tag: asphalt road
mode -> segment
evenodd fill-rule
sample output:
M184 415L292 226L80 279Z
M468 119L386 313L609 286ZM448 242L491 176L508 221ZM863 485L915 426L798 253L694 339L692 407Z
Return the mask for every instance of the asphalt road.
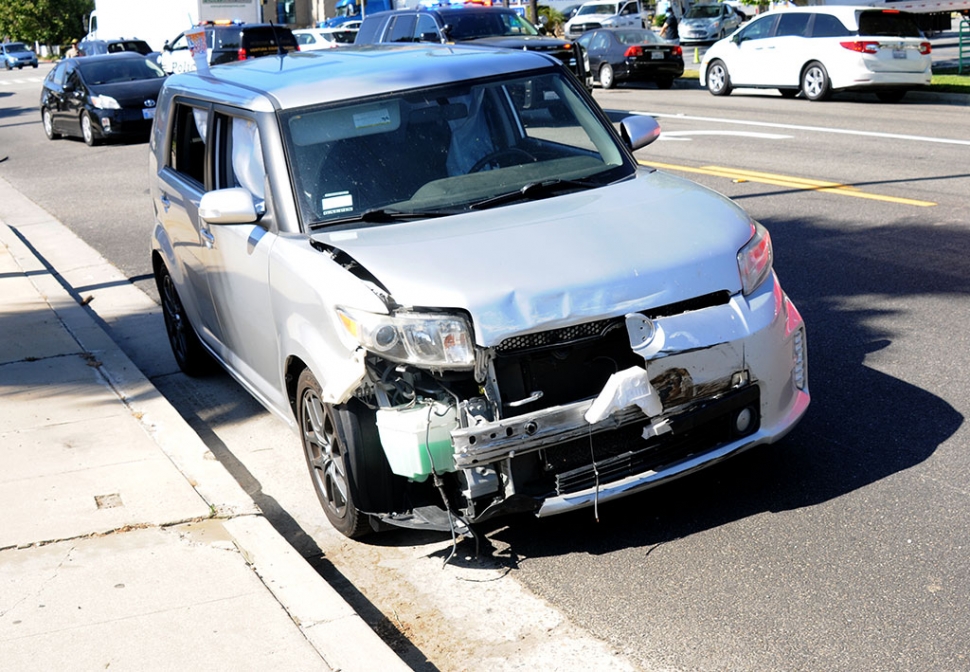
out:
M484 532L482 555L476 561L467 542L445 570L450 539L395 531L364 544L346 541L329 529L312 495L297 440L224 376L193 382L154 361L138 364L165 371L152 378L305 555L313 559L416 669L968 670L970 619L970 436L963 418L970 412L968 325L970 313L970 128L965 107L914 96L892 106L858 94L819 104L742 91L721 100L684 83L667 92L643 86L593 94L615 119L634 111L657 114L665 135L637 156L729 195L768 227L774 240L777 272L808 323L812 405L803 423L783 442L640 496L601 507L598 523L589 511L541 521L525 516L497 521ZM45 207L148 292L150 213L145 144L88 148L78 140L46 141L37 109L40 72L0 73L0 161L0 175ZM159 362L171 359L161 333L153 350Z

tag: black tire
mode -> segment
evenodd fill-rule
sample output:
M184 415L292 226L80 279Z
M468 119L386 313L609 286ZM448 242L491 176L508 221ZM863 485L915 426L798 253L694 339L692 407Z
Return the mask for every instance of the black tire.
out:
M338 532L352 539L361 538L372 531L369 516L358 508L359 482L370 483L371 473L366 470L366 461L363 456L376 438L376 425L371 414L365 413L366 408L359 404L333 405L322 402L321 386L311 371L305 368L300 374L297 385L297 417L307 465L313 486L327 519ZM376 447L380 451L379 438Z
M791 89L785 88L783 89L777 89L783 98L790 99L797 97L801 89Z
M603 63L600 68L598 76L601 85L603 89L610 89L614 87L616 83L615 80L615 74L612 67L609 63Z
M729 74L726 66L721 60L717 59L710 63L707 69L706 76L706 82L708 90L712 95L719 96L725 96L731 94L732 88Z
M89 112L85 111L81 115L80 121L82 137L87 145L91 147L98 145L99 140L96 133L93 120Z
M832 93L830 80L825 68L821 63L813 61L806 66L802 74L801 83L801 92L809 101L823 101L829 99Z
M660 89L670 89L673 84L674 78L670 77L663 77L656 80L656 86Z
M53 128L53 124L52 115L49 108L42 108L42 121L45 133L49 140L54 140L60 138L60 134L55 132Z
M905 89L901 90L892 89L894 90L877 91L876 95L879 100L884 103L896 103L901 101L905 96L907 92Z
M164 321L170 345L180 370L187 375L194 377L205 375L213 370L214 361L201 343L185 312L174 282L164 263L159 263L155 271L156 284L159 292Z

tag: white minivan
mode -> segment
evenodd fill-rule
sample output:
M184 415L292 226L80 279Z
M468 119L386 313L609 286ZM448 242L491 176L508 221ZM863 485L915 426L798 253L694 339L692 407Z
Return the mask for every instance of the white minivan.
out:
M753 20L731 36L717 42L706 52L700 67L700 83L716 96L728 95L734 88L776 88L784 97L794 97L799 94L812 101L825 100L838 90L871 90L884 102L897 102L911 89L930 84L932 76L931 47L909 15L898 11L865 7L814 6L767 13Z

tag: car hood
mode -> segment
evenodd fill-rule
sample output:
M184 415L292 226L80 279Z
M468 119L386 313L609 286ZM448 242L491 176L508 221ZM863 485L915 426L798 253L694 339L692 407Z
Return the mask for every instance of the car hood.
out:
M741 290L736 254L752 235L750 218L727 198L681 178L641 169L636 178L606 187L451 217L314 235L313 239L346 252L386 287L394 301L407 307L463 309L471 313L479 345L492 346L511 336L622 315L724 290L733 294Z
M702 28L707 28L720 20L717 18L699 18L697 19L685 19L682 23L682 27L704 29Z
M92 93L113 97L123 107L145 107L144 103L147 99L156 100L166 78L150 79L88 86Z

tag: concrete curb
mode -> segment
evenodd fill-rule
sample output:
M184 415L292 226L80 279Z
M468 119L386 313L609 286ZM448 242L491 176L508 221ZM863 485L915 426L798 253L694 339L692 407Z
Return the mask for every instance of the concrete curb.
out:
M90 296L103 296L125 290L110 307L120 319L126 308L138 315L153 315L157 326L157 306L107 262L48 213L15 190L0 177L0 242L79 345L97 359L95 364L122 403L208 506L212 516L219 517L241 555L329 667L345 672L393 671L410 669L319 574L275 531L246 493L165 398L110 337L76 297L89 296L85 288L99 287ZM127 297L144 296L133 305ZM59 262L70 261L63 269Z

